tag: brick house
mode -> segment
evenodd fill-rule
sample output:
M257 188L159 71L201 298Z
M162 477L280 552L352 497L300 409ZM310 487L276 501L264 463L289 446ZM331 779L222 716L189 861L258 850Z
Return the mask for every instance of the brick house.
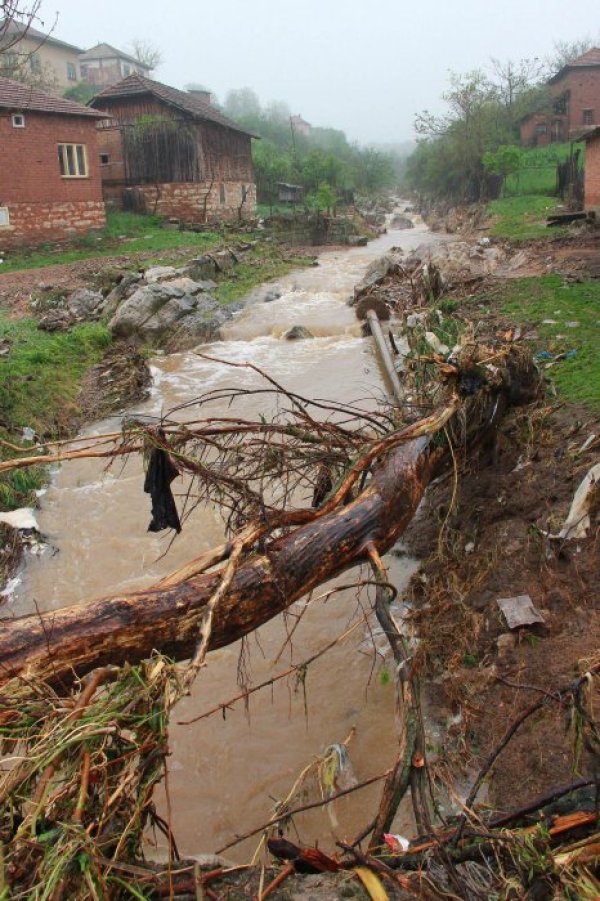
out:
M121 82L104 90L90 101L91 106L112 116L112 121L99 126L99 149L105 202L119 208L126 207L142 212L154 213L192 223L251 217L255 213L256 189L253 179L251 144L252 135L222 113L205 98L204 92L181 91L134 73Z
M88 50L79 54L79 59L81 78L88 83L99 88L103 88L115 84L131 74L136 73L146 77L153 71L150 66L119 50L106 43L101 43Z
M97 123L100 116L97 111L29 87L9 79L0 78L0 249L18 246L60 240L88 233L105 225L105 210L103 201L97 147Z
M600 125L584 135L583 138L586 144L586 157L584 177L584 209L588 211L595 212L596 216L600 218Z
M13 21L2 23L2 39L0 43L0 77L12 77L19 73L27 75L29 80L43 81L54 90L64 90L76 84L79 79L79 59L82 49L57 39L51 34L46 34L32 27Z
M553 142L576 140L592 127L600 124L600 48L593 48L566 65L548 81L550 100L550 109L527 116L520 122L521 145L530 147L537 146L546 146Z

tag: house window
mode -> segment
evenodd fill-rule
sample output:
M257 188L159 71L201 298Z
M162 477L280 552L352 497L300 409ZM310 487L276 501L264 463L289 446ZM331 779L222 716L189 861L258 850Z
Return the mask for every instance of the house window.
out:
M88 75L88 68L87 64L83 63L80 66L81 77L82 79L86 79Z
M12 120L12 124L14 128L25 128L25 118L23 114L13 114L11 118Z
M67 77L69 81L77 81L77 75L76 66L71 62L67 62L66 66L67 70Z
M4 228L9 227L10 224L9 211L7 207L0 206L0 228Z
M590 125L594 124L594 109L583 109L583 125Z
M222 182L220 185L220 202L221 204L225 204L225 186Z
M130 65L126 64L123 64L123 73L126 77L130 75L131 73L131 69Z
M103 165L108 165L110 161L109 154L107 153L100 153L100 164Z
M538 135L546 134L547 132L547 128L546 124L542 123L536 125L536 129L535 130Z
M30 68L32 72L37 74L41 73L42 69L42 63L40 57L36 53L32 53L29 59Z
M67 178L82 178L88 176L86 146L82 144L58 144L58 157L61 176Z

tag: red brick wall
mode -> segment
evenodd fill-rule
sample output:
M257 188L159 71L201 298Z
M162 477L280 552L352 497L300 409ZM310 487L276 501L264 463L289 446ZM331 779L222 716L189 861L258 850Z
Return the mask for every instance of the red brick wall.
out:
M576 68L568 71L562 79L551 86L551 92L553 96L561 96L565 91L570 90L570 97L568 106L569 136L575 137L594 126L600 124L600 67L593 68ZM594 113L594 122L587 124L583 122L583 109L592 109Z
M105 224L98 156L95 119L41 113L25 112L25 128L13 128L10 113L0 111L0 206L9 207L10 227L0 227L0 246L4 247L43 241L62 240ZM89 175L84 178L62 178L60 172L57 147L58 143L77 143L86 145Z
M600 136L587 141L586 146L585 172L584 195L584 206L586 210L595 210L600 215Z

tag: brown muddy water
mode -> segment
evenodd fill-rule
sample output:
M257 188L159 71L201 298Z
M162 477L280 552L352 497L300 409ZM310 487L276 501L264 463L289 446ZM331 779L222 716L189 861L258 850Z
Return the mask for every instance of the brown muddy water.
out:
M356 728L349 750L355 779L361 781L386 770L396 757L398 737L394 683L381 676L386 642L370 620L374 631L360 623L345 642L310 665L303 687L289 678L251 696L247 711L242 703L192 725L179 724L238 694L239 644L211 653L190 695L176 707L172 718L168 782L171 821L181 854L213 852L236 836L270 819L274 800L285 797L300 771L331 743L341 742ZM223 527L215 508L196 509L186 520L180 537L148 533L149 497L143 493L142 461L134 458L105 470L99 461L73 461L56 471L41 501L38 522L50 547L39 556L29 555L18 584L1 613L4 617L61 607L85 599L148 586L221 540ZM346 303L369 263L394 245L409 250L421 243L440 240L419 224L414 230L387 233L365 248L323 253L318 267L296 271L254 293L227 329L223 341L199 349L228 361L255 363L289 388L309 397L375 403L385 392L370 340L362 338L352 310ZM370 598L351 589L319 601L327 586L248 637L244 662L246 678L255 684L315 653L363 616ZM153 359L153 394L136 412L156 416L219 386L257 386L260 379L252 370L232 369L188 352ZM294 818L302 841L333 847L335 839L352 838L373 816L381 790L381 782L339 801L335 830L326 811L319 810ZM386 558L392 580L402 590L415 566L398 548ZM287 342L280 337L292 325L305 325L315 336L314 340ZM233 860L248 861L259 841L254 837L226 853ZM96 424L89 433L119 429L120 418ZM411 831L410 821L401 811L393 831ZM358 568L345 574L337 584L355 583L361 576ZM152 854L164 853L164 841L148 836ZM161 815L168 815L163 786L156 799ZM280 292L280 298L265 304L266 290ZM212 405L213 415L230 415L232 411ZM285 638L302 613L302 617L290 643ZM311 784L308 800L319 798L317 785ZM196 418L193 407L185 411L186 418Z

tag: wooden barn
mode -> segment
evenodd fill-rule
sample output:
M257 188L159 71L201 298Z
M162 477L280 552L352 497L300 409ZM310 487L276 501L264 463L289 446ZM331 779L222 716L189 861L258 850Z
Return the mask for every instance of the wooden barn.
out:
M105 89L90 102L90 106L111 116L99 129L99 149L104 198L110 206L157 214L191 223L251 217L255 214L256 190L253 180L251 145L252 135L227 117L207 100L205 92L181 91L133 73L118 83Z

